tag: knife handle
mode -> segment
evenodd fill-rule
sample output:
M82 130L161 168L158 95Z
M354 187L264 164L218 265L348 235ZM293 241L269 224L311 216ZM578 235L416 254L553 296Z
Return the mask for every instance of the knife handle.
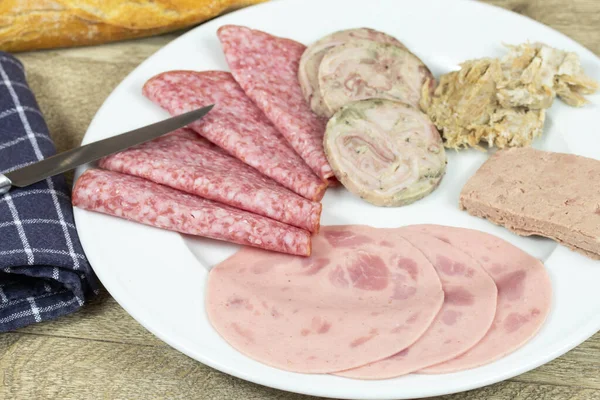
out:
M2 195L8 192L10 189L12 185L12 183L10 179L4 175L2 174L0 174L0 195Z

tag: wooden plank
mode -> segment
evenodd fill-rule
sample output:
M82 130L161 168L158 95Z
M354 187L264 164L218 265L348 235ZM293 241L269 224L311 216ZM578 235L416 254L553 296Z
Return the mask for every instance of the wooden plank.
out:
M167 346L133 319L106 291L102 290L99 296L77 312L53 321L28 326L18 331L23 333L70 338L89 339L94 340L121 343L138 344L144 346Z
M597 55L600 55L600 11L600 6L598 0L486 0L485 2L508 9L531 18L551 27L565 34L589 49Z
M229 398L252 399L309 399L308 396L290 395L284 392L266 388L242 381L209 368L167 347L153 347L51 337L40 337L18 334L5 334L19 337L17 341L11 344L11 348L0 361L0 370L4 374L3 391L7 399L167 399L224 399Z
M315 397L292 394L240 380L214 370L166 347L153 347L51 337L37 337L14 333L4 335L0 341L0 351L7 342L10 351L3 351L4 355L0 360L0 369L3 373L3 393L10 399L132 399L238 399L309 400ZM553 400L572 399L591 400L600 399L600 390L547 384L536 384L521 382L505 382L478 390L437 398L438 400L519 399Z
M517 382L507 381L479 389L453 395L431 398L435 400L543 400L600 400L600 391L593 389L566 387L555 385L532 384Z
M138 65L141 60L134 60L130 62L113 62L71 57L63 57L52 52L30 53L16 56L23 62L27 72L28 83L35 94L41 109L45 117L52 137L59 151L70 149L79 145L93 117L106 98L123 79Z
M530 383L553 384L575 387L582 387L600 389L600 332L591 338L566 354L540 367L512 379L516 381Z
M123 64L135 63L139 64L151 55L164 46L181 35L184 31L177 32L141 39L128 40L100 45L66 49L46 50L44 53L60 57L90 61L108 62L112 64L117 63L125 63ZM34 51L34 53L19 53L22 54L41 54Z

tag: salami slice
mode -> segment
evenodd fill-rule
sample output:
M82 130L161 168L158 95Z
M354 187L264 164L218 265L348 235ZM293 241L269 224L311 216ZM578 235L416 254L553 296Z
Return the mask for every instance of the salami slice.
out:
M349 102L373 98L379 98L400 101L419 109L423 84L431 85L429 90L433 90L433 75L421 60L408 51L394 45L374 42L365 40L356 40L335 47L326 53L319 66L319 89L325 105L331 115Z
M176 115L211 104L217 104L203 119L189 125L196 132L220 147L233 156L239 159L285 187L311 200L318 201L322 198L326 189L326 183L317 177L300 157L294 151L287 142L265 116L251 101L229 73L220 71L197 72L193 71L170 71L158 75L150 79L143 88L143 93L170 113Z
M497 309L492 326L480 342L465 353L449 361L422 370L419 372L432 374L453 372L477 367L494 361L514 351L523 345L538 332L550 311L552 292L550 277L540 261L507 242L490 234L468 229L431 225L414 225L406 228L431 235L450 244L478 261L495 282L498 289Z
M418 341L391 357L359 368L338 373L342 376L365 379L385 379L407 374L451 359L463 353L478 343L485 335L493 322L496 310L497 290L494 282L477 261L450 245L432 236L400 228L395 231L420 250L434 266L441 280L445 296L442 308L429 328Z
M301 58L299 66L298 76L305 99L310 105L313 111L318 115L329 117L331 113L325 106L319 89L318 72L321 61L327 52L334 47L355 40L369 40L374 42L392 44L403 49L407 48L395 38L382 32L368 28L356 28L335 32L322 38L308 47L304 52Z
M300 43L241 26L225 25L218 30L218 35L223 47L224 53L233 75L245 92L266 115L317 175L324 180L334 177L324 153L322 143L326 122L313 113L304 99L298 78L298 71L300 59L306 47Z
M217 149L218 148L187 129L181 129L171 134L100 160L99 167L144 178L179 190L267 217L314 232L318 232L321 209L321 204L306 199L290 191L251 167Z
M390 235L390 230L358 226L332 226L323 228L320 234L315 236L313 256L304 259L245 248L212 269L207 282L206 307L211 324L227 342L244 354L266 364L290 371L310 373L327 373L355 367L390 356L416 341L429 326L441 307L443 300L442 288L436 272L421 252L397 235Z
M74 206L88 210L115 216L155 227L182 233L206 237L289 254L308 256L311 252L311 237L309 232L277 221L192 195L140 178L111 171L96 169L89 169L79 177L74 188L72 200Z

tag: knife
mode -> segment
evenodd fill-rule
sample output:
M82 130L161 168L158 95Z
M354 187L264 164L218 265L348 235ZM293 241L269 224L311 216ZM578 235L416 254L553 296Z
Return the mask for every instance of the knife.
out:
M185 126L203 117L212 109L214 105L211 105L189 112L140 128L63 152L16 170L0 175L0 196L8 192L12 186L17 187L24 187L69 170L81 165L91 162L141 143L151 140Z

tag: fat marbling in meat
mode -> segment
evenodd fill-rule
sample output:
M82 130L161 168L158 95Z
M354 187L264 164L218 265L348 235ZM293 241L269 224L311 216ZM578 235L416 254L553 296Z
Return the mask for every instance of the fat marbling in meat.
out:
M311 236L309 232L271 219L183 192L137 177L100 169L89 169L78 178L73 191L72 204L82 209L106 214L167 230L194 235L286 253L307 256L311 254Z
M304 99L298 78L298 70L300 59L306 47L298 42L241 26L226 25L219 28L217 33L222 45L224 54L233 76L249 97L264 113L287 140L292 147L321 179L327 181L334 176L323 152L322 142L325 121L314 114Z
M173 115L176 115L211 104L216 105L206 117L189 125L193 129L199 134L223 149L229 154L239 159L285 187L310 200L319 201L325 193L326 184L312 172L310 168L290 146L287 141L247 96L230 73L222 71L169 71L153 77L146 82L143 89L143 94Z
M198 196L225 204L314 232L318 232L322 205L304 198L280 185L260 172L237 159L228 155L219 148L188 129L180 129L170 134L104 158L98 163L101 168L136 176Z

